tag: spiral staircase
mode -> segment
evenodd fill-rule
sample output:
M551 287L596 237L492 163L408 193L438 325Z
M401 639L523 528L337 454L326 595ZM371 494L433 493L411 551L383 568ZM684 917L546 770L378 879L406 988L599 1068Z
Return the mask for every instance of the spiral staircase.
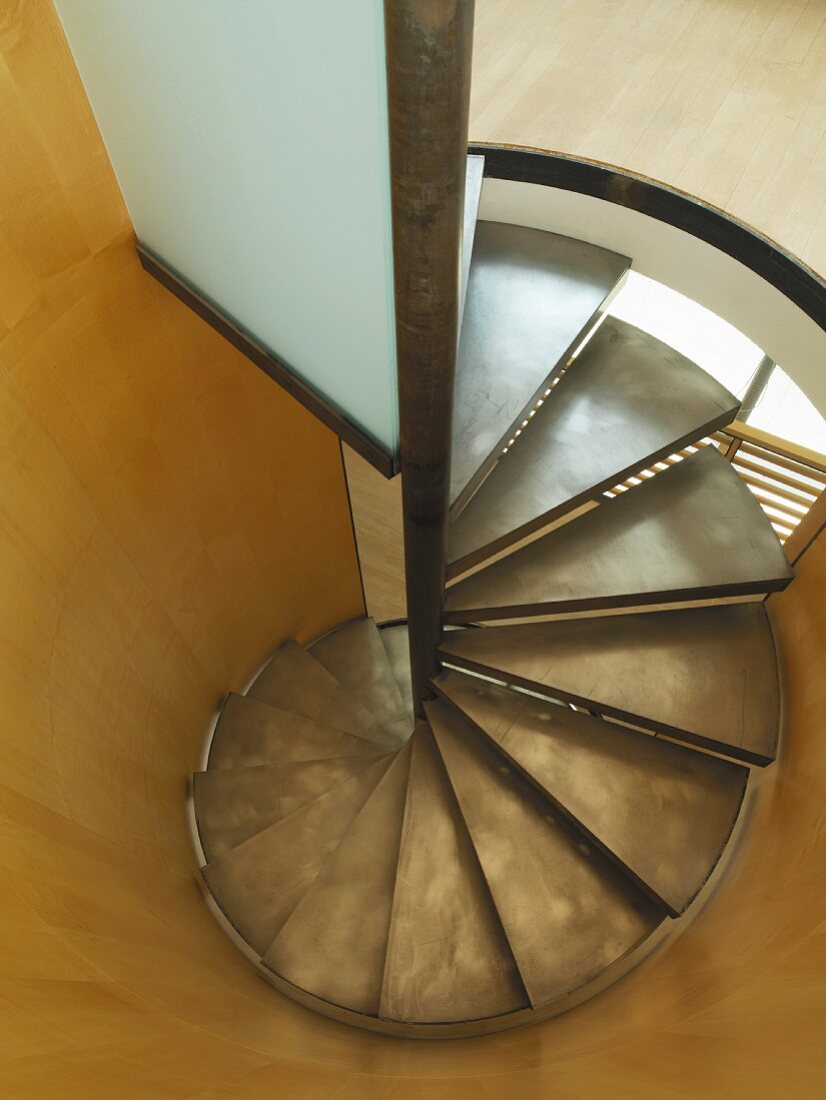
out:
M752 767L769 765L777 755L781 719L776 650L763 596L787 586L793 575L769 521L748 488L707 438L737 415L738 400L693 363L644 333L605 314L631 260L588 244L530 228L476 221L457 368L444 637L425 720L414 718L405 623L348 622L306 648L292 641L280 648L245 693L227 698L211 740L205 770L194 775L193 804L205 887L226 928L276 987L325 1014L393 1035L490 1033L561 1011L597 993L642 958L701 904L739 820Z

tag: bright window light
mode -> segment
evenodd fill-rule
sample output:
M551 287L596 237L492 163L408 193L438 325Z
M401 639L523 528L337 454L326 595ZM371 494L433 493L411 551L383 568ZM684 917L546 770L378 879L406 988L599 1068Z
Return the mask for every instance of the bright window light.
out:
M778 365L772 373L766 388L748 419L748 424L816 451L826 454L826 421L802 391Z
M730 324L707 309L676 291L631 270L626 282L609 307L610 314L639 328L672 347L700 366L738 397L743 395L763 354L761 349Z
M609 306L608 313L639 328L674 348L704 369L738 397L743 396L764 354L760 348L730 324L709 310L676 291L631 270L624 286ZM757 405L747 419L748 424L822 453L826 453L826 421L803 392L781 368L776 366Z

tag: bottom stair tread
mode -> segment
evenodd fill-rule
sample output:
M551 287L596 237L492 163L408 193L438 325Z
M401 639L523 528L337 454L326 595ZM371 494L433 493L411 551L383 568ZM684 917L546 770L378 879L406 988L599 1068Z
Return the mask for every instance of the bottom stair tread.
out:
M250 838L203 868L202 874L215 900L227 918L249 945L261 955L266 951L302 896L312 884L327 859L345 836L352 822L393 759L384 756L336 788Z
M475 1020L509 1013L527 1006L527 998L430 733L424 724L415 731L379 1016L396 1021L433 1023Z
M399 753L362 808L345 837L294 910L264 956L265 965L302 990L350 1010L372 1015L378 1014L410 760L409 742Z
M426 705L432 728L532 1006L545 1006L575 993L620 960L651 934L664 917L663 911L605 857L575 833L543 797L525 782L453 707L440 700Z

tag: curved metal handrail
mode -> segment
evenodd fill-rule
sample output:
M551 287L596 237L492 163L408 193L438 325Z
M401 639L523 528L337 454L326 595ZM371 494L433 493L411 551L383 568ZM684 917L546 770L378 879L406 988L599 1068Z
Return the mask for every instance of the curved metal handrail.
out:
M670 185L620 167L567 154L528 147L490 143L472 143L469 153L485 156L485 177L549 186L597 198L634 210L679 229L725 253L765 280L802 310L826 332L826 279L766 235L717 207Z

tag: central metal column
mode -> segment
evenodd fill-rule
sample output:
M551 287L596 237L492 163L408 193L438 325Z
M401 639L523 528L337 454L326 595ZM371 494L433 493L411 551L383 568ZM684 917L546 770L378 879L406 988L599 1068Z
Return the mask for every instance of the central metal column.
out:
M385 0L391 162L401 461L407 601L413 695L417 715L423 717L422 702L433 694L429 681L438 668L437 653L442 631L453 397L458 329L461 248L466 162L474 0Z

